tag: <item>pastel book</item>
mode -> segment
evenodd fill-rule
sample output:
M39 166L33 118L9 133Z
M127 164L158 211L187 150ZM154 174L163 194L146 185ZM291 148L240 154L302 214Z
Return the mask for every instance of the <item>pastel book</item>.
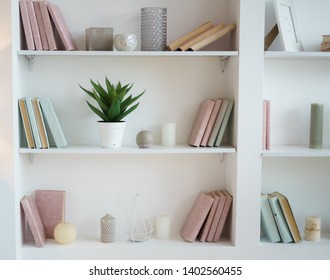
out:
M65 202L66 192L58 190L35 190L35 203L37 208L44 228L47 238L54 239L54 230L57 224L58 224L64 220L65 212Z
M28 114L30 122L32 133L35 145L35 148L39 149L42 148L42 145L38 127L36 118L35 116L33 107L32 102L32 98L30 97L25 97L24 99L25 101Z
M271 242L275 243L276 242L280 242L281 240L273 214L271 208L270 204L268 200L268 194L263 194L262 192L261 196L260 207L260 217L261 229L266 238Z
M24 217L26 220L30 228L35 242L37 247L43 247L46 242L47 238L38 210L36 206L35 201L32 195L25 195L21 200L21 205L23 209L24 213Z
M222 195L226 197L226 199L224 207L217 227L216 230L213 240L213 242L219 242L224 229L224 227L228 217L232 204L233 199L231 194L227 191L222 191L221 194Z
M220 147L224 137L225 132L227 128L231 114L233 110L234 102L234 100L229 100L228 106L227 108L222 122L217 136L216 139L214 146Z
M211 100L204 100L200 105L199 109L195 118L190 134L188 142L188 144L192 146L199 147L201 143L204 134L210 118L213 108L215 104L215 101Z
M25 46L23 46L24 49L31 50L35 50L35 46L33 37L31 25L29 16L28 11L26 0L20 0L19 3L19 7L21 18L22 26L23 26L25 42Z
M181 235L186 241L191 242L195 241L205 221L214 202L214 198L208 194L200 192L197 197L185 221L181 230Z
M37 21L34 5L32 0L27 0L26 3L29 17L31 26L32 34L34 41L36 51L37 50L42 50L42 45L39 28Z
M34 142L32 129L28 111L24 97L18 100L19 111L20 113L20 126L19 130L20 134L20 146L22 147L26 147L26 146L31 149L35 148L35 142Z

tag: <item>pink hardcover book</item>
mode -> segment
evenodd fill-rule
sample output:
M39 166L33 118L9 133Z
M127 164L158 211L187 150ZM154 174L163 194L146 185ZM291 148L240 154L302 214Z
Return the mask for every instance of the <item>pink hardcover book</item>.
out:
M193 205L189 213L181 230L181 236L187 241L191 242L195 241L196 237L197 237L204 222L208 214L215 199L211 196L202 192L200 192Z
M66 195L65 191L53 190L36 190L35 195L35 201L41 220L42 221L47 238L54 239L54 229L56 225L63 221L65 212L65 195Z
M216 231L217 228L225 205L226 200L226 196L223 195L222 192L218 191L216 193L217 197L218 195L219 201L215 214L208 234L206 240L208 242L213 242L213 241Z
M20 0L19 3L20 13L25 36L27 48L29 50L35 50L34 40L33 37L31 25L28 12L26 0Z
M268 151L270 148L270 100L266 100L266 144L265 146Z
M214 106L215 105L215 101L211 100L204 100L200 105L199 109L194 122L191 132L189 137L188 144L192 146L199 147L201 143L202 139L208 123Z
M47 6L52 19L59 34L63 44L66 50L77 50L77 47L63 17L59 7L51 3L47 3Z
M30 195L26 195L22 198L21 203L22 207L27 221L30 228L33 236L36 243L37 247L43 247L46 242L47 238L44 229L43 225L36 206L34 198Z
M216 193L217 192L211 192L211 194L210 194L214 199L214 201L211 208L206 220L200 232L199 240L202 242L205 242L212 224L216 211L220 198Z
M206 147L210 136L216 120L217 116L219 112L222 101L221 99L217 99L216 101L215 99L215 104L212 111L209 121L202 139L200 146Z
M49 12L47 6L47 2L45 1L38 1L39 3L40 8L43 21L47 38L49 49L50 50L57 50L57 47L53 30L53 27L50 18Z
M42 48L44 50L49 50L49 44L48 46L47 36L41 12L40 5L40 1L33 1L33 4L35 12L37 22L39 30L41 42Z
M214 242L218 242L220 239L224 226L228 216L229 211L231 207L233 198L232 197L227 191L222 192L226 197L226 201L220 218L219 223L217 227L213 241Z
M34 40L36 50L42 50L42 46L39 29L35 12L34 6L32 0L26 0L26 3L31 26L33 38Z

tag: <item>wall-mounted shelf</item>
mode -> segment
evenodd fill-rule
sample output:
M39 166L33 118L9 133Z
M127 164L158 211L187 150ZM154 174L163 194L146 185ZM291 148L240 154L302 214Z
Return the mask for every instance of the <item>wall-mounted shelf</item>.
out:
M286 51L288 52L280 51L266 51L264 54L265 59L330 59L330 52L292 52Z
M275 146L270 149L272 150L263 151L262 154L263 157L330 157L330 148L315 149L311 149L307 146L290 146L286 145L288 146Z

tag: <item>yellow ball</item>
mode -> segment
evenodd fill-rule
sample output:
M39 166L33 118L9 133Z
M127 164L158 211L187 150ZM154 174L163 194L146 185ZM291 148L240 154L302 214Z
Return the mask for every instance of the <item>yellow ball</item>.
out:
M65 223L61 222L55 227L54 232L54 238L57 243L64 244L70 244L75 241L75 240L77 236L77 231L75 225L74 225L70 223Z

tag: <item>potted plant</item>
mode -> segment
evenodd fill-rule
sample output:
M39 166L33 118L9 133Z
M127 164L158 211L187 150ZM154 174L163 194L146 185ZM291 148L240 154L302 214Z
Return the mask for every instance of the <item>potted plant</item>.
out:
M121 147L122 140L126 123L123 119L137 108L140 103L136 101L145 93L145 91L134 97L131 95L127 95L134 84L130 83L123 86L119 81L116 86L107 79L105 76L105 88L98 82L94 82L91 78L90 82L92 86L91 91L79 85L80 88L93 99L95 100L98 106L97 107L93 105L88 101L86 101L91 110L102 120L97 122L100 135L102 147Z

